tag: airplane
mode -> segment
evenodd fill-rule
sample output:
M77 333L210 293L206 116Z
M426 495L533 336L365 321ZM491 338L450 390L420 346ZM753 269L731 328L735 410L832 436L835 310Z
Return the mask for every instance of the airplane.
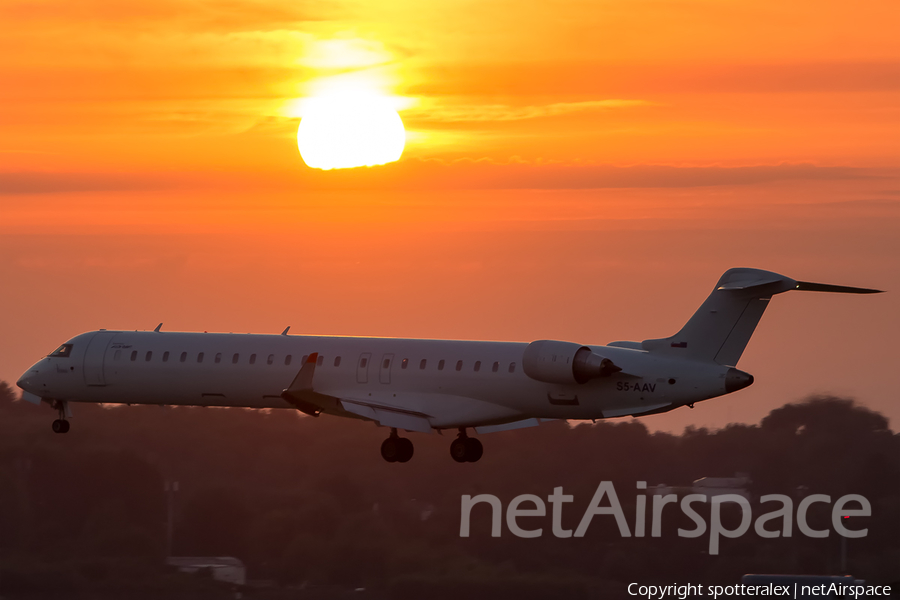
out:
M482 434L537 425L548 420L590 420L661 413L740 390L754 383L753 376L735 367L773 295L793 290L864 294L881 293L877 290L798 281L776 273L757 269L733 268L724 273L707 299L678 333L666 338L587 345L566 341L509 342L288 335L289 327L278 335L172 332L161 331L162 323L152 331L92 331L75 336L29 368L17 382L26 401L48 405L59 412L51 430L61 434L70 430L71 404L79 402L294 409L311 417L326 414L372 421L391 430L380 451L385 461L404 463L413 458L413 442L397 433L459 431L449 450L456 462L477 462L483 455L483 444L467 430Z

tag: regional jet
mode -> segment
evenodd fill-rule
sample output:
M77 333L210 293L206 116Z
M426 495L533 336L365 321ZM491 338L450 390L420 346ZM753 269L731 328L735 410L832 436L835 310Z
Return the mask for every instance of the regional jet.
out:
M55 433L67 433L72 404L80 402L294 409L314 418L324 414L368 420L391 430L380 449L385 461L405 463L413 456L413 443L397 432L459 431L449 450L456 462L476 462L484 452L478 434L539 425L542 421L596 419L657 414L741 390L754 383L752 375L735 368L772 295L794 290L868 294L878 290L797 281L775 273L756 269L738 268L726 271L704 303L677 334L667 338L585 345L568 341L539 340L532 343L289 335L287 329L279 335L167 332L159 326L154 331L91 331L72 338L27 370L17 382L27 401L46 404L59 412L52 428Z

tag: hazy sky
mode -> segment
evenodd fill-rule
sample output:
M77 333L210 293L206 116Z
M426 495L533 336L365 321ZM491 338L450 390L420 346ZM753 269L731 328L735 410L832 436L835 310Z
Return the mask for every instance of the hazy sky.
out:
M893 293L867 297L793 293L775 298L739 366L757 376L754 386L735 395L644 420L650 427L668 428L757 420L772 408L815 391L852 395L898 422L900 412L895 385L900 300L900 3L890 0L863 3L730 1L436 2L48 1L0 4L0 278L0 379L12 381L33 362L72 335L96 328L195 330L309 333L520 340L555 338L587 343L666 336L678 330L729 266L772 269L797 279L886 289ZM304 100L330 77L365 77L394 101L407 128L407 147L399 163L368 169L313 171L297 153L296 133Z

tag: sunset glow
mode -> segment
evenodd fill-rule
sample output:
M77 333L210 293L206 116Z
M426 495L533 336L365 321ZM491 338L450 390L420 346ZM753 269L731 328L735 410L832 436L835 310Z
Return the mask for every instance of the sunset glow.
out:
M0 379L10 381L65 337L97 328L151 329L164 320L167 330L280 332L290 323L295 333L513 340L565 339L587 344L672 335L730 266L759 267L800 279L900 291L900 2L884 0L861 3L733 1L476 2L219 0L146 2L9 0L0 7L0 275L9 288L0 301ZM740 366L761 376L739 397L644 421L651 428L758 420L772 408L813 391L851 394L894 419L900 419L892 381L900 323L896 294L887 292L860 305L844 298L786 297L768 311Z

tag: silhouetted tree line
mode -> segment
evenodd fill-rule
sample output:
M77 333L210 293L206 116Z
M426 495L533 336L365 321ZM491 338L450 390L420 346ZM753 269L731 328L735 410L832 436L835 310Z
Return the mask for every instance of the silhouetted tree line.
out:
M900 440L883 416L842 398L816 397L774 410L758 425L730 425L718 431L689 428L681 435L651 432L638 420L571 425L556 423L484 436L485 456L479 463L454 463L447 452L452 436L414 435L415 457L407 464L385 464L378 449L388 431L365 422L327 417L309 418L291 411L74 405L71 431L64 436L51 433L52 410L17 400L18 393L0 381L0 597L229 597L231 592L199 577L174 573L165 568L167 503L165 483L177 481L173 555L235 556L247 563L249 579L271 581L274 587L248 590L251 598L340 598L359 587L378 598L549 598L626 597L626 583L736 583L744 572L837 574L841 539L834 533L823 539L793 538L762 539L753 533L723 541L720 555L707 554L707 538L678 538L675 529L694 527L678 510L664 523L662 538L621 538L612 517L597 516L583 538L556 539L551 533L549 515L519 519L524 527L544 527L543 537L525 540L511 535L504 522L502 537L490 538L490 509L480 504L472 513L472 536L460 538L460 496L492 493L506 504L525 492L545 498L559 485L576 500L564 508L563 526L574 530L601 480L613 482L630 524L634 522L636 481L685 487L703 476L725 477L747 472L753 495L862 494L872 502L873 515L855 522L853 528L869 527L868 537L849 541L849 572L876 583L900 580ZM811 526L830 528L830 506L818 505L810 514ZM767 511L754 502L754 517Z

